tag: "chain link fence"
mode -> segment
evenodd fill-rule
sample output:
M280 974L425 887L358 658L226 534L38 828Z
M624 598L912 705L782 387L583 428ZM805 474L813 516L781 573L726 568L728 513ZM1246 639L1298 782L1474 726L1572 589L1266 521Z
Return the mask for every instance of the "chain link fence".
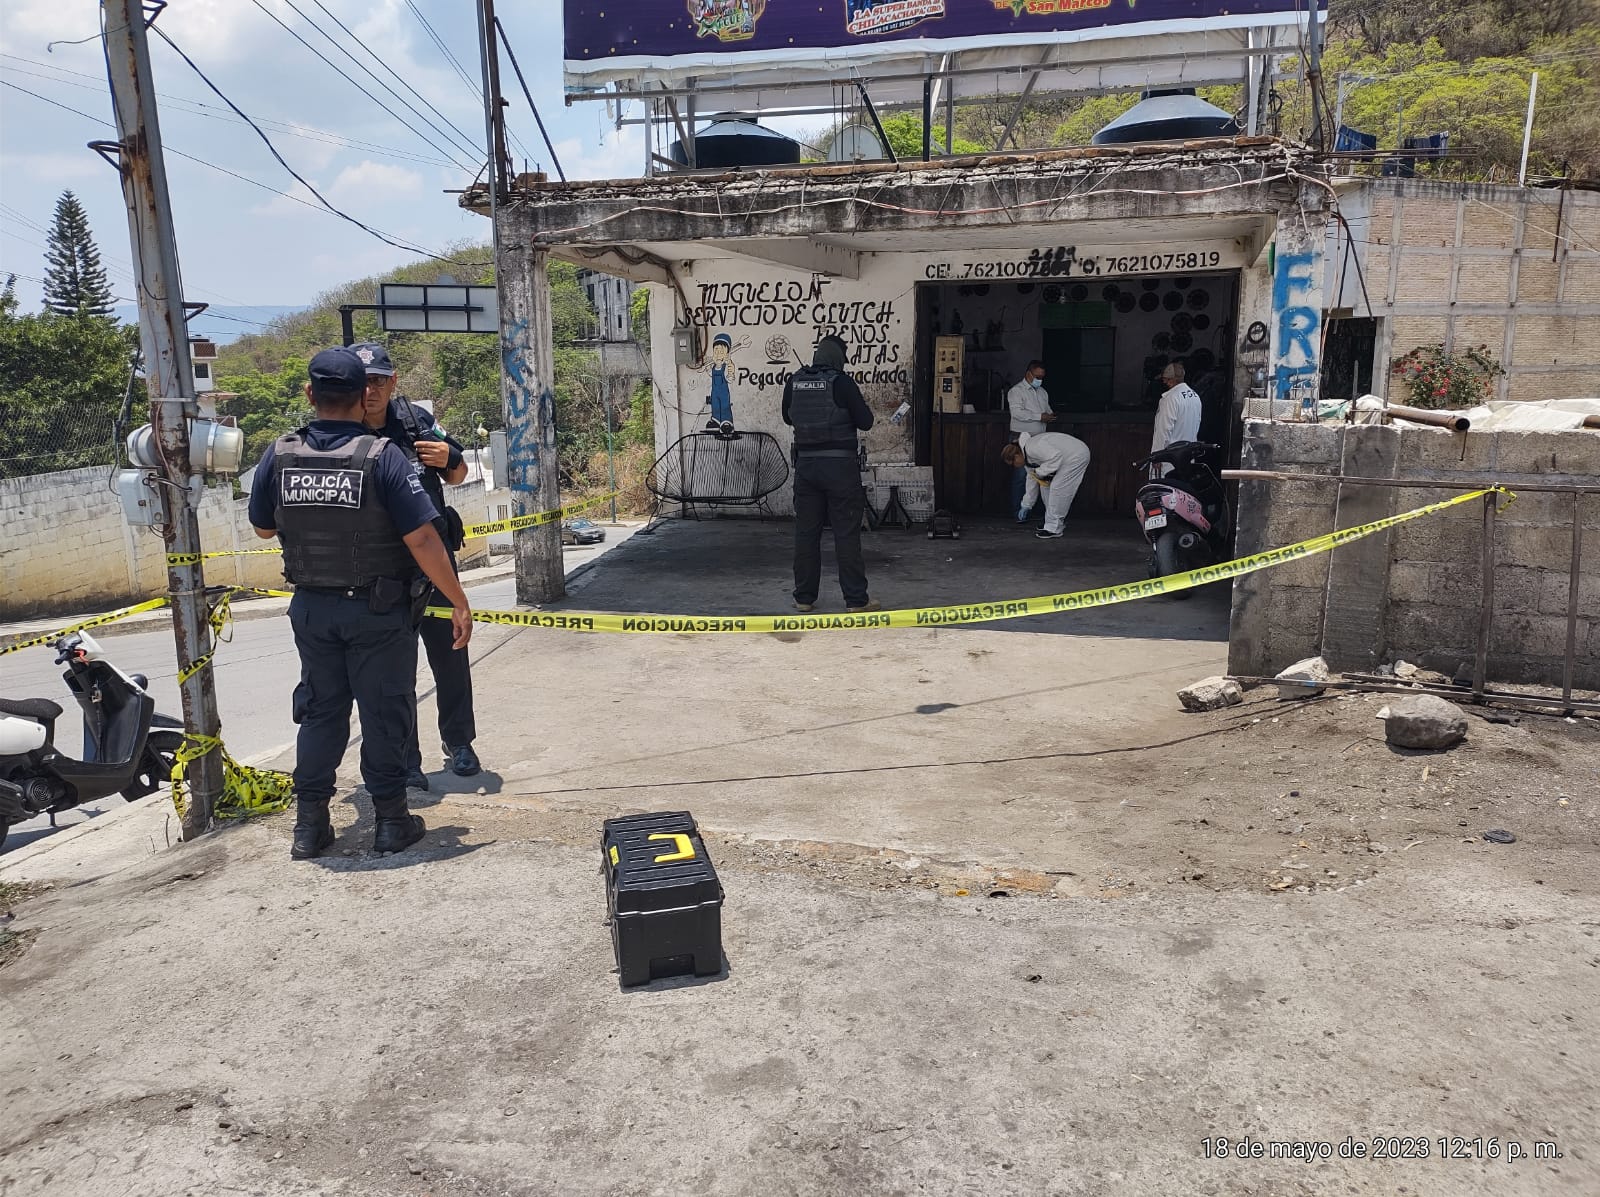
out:
M117 460L118 439L115 419L98 413L69 415L54 419L30 418L28 412L7 413L0 425L0 479L13 479L95 466L111 467Z

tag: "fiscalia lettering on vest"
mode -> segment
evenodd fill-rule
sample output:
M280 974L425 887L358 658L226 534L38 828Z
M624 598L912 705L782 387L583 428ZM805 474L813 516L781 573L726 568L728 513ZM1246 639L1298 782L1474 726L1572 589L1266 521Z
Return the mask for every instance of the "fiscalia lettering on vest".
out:
M285 505L328 505L358 509L362 502L363 471L348 469L323 470L300 468L284 468L280 474L280 502Z

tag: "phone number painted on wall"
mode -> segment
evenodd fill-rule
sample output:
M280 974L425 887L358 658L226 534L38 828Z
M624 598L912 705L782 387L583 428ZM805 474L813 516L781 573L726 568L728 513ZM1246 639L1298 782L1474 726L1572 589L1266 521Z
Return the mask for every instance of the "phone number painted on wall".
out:
M1123 255L1114 253L1080 258L1072 247L1059 247L1048 251L1033 251L1027 257L1016 260L929 264L924 276L933 280L991 279L1080 278L1209 269L1224 266L1222 252L1211 250L1182 250Z

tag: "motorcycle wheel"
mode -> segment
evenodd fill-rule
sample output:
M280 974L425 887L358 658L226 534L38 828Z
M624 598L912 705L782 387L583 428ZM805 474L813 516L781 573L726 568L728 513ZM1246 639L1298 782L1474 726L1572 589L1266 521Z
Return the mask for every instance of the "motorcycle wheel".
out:
M1185 568L1182 550L1179 542L1181 534L1175 530L1169 530L1162 533L1154 543L1154 576L1161 577L1183 572ZM1167 596L1179 601L1188 599L1192 594L1192 590L1181 590Z

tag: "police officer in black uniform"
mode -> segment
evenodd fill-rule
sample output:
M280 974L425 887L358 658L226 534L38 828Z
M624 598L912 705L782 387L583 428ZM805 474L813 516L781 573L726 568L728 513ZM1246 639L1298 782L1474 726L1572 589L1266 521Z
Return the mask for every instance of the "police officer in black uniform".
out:
M811 611L817 602L821 571L821 537L824 518L832 525L840 584L847 610L853 613L880 609L870 600L861 546L864 493L860 475L858 431L870 430L875 420L856 384L844 371L846 348L841 338L829 334L816 345L812 366L800 368L786 383L782 401L782 420L793 427L794 495L796 518L793 597L798 611Z
M350 346L366 367L368 384L364 422L397 445L412 461L440 517L434 521L455 568L455 554L465 542L461 517L445 504L443 486L459 484L468 475L462 446L438 427L432 414L397 393L396 369L385 347L369 342ZM439 619L424 619L419 630L436 686L436 703L441 746L452 772L463 777L477 774L482 766L471 744L476 736L469 654L454 648L451 626ZM418 733L412 736L407 752L408 787L426 790L431 786L423 769ZM437 591L430 600L435 605L446 605L447 599Z
M317 416L307 427L281 437L260 459L248 512L258 536L282 540L285 575L296 587L288 612L303 670L294 695L294 716L299 728L293 780L298 812L290 855L297 860L316 857L334 841L327 805L334 794L337 767L348 747L351 701L361 714L361 772L376 811L375 851L398 852L422 839L426 825L407 809L405 751L415 732L416 623L432 582L452 606L453 646L464 650L471 636L472 614L433 522L437 514L412 464L394 444L373 434L361 423L367 382L364 362L347 348L322 350L311 361L306 391Z

